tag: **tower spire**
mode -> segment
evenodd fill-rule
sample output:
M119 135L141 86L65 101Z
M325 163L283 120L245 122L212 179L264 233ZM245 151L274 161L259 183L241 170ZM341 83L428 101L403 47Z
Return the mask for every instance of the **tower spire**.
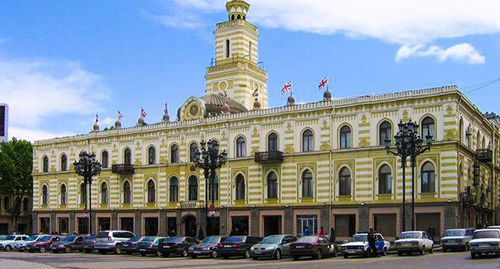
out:
M228 13L228 19L229 21L240 20L246 20L246 15L249 9L250 5L250 4L243 0L231 0L226 3L226 9Z

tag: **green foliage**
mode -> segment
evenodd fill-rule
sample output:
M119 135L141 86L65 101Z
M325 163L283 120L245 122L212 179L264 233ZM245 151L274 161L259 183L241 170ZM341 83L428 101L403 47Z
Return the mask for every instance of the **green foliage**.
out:
M0 143L0 192L11 196L15 196L25 192L32 192L32 182L33 184L32 176L33 154L32 146L30 142L25 140L18 140L14 137L11 141L4 143Z

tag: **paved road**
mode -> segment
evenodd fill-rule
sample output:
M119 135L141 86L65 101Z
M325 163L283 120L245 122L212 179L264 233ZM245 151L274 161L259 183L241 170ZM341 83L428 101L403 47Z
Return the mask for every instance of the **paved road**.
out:
M197 259L181 258L139 257L141 256L86 254L75 253L69 254L36 253L0 252L0 268L32 269L65 268L75 269L94 268L116 269L127 268L141 269L182 268L194 269L198 268L215 269L243 268L256 269L306 268L365 269L378 269L424 269L428 268L451 269L500 269L500 258L484 258L472 260L469 253L436 253L423 256L400 257L393 255L376 258L356 258L344 259L339 257L320 260L304 260L294 261L290 259L285 259L280 261L266 260L257 261L242 259L207 259L201 258Z

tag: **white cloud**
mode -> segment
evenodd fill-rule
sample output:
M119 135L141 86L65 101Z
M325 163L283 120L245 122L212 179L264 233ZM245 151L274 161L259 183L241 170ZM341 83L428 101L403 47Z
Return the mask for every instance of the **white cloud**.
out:
M76 134L71 133L61 133L46 131L40 129L36 129L17 127L14 126L9 128L9 139L15 137L19 139L24 139L30 141L34 141L46 139L49 139L57 137L62 137L74 135Z
M484 56L476 50L473 46L468 43L462 43L447 48L443 48L435 45L427 47L423 45L403 45L398 51L395 58L399 62L405 59L413 57L435 57L438 61L442 62L450 60L471 64L484 64L486 60Z

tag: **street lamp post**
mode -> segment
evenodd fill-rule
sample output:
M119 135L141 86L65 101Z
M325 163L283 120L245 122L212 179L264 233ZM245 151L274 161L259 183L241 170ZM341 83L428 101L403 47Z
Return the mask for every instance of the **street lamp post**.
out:
M205 212L206 220L205 231L205 235L208 235L209 220L208 207L208 199L211 198L211 203L210 208L214 208L216 192L214 184L217 173L217 169L221 168L227 161L227 154L225 150L219 153L219 143L215 140L211 140L207 143L202 140L201 144L201 151L197 148L194 155L195 166L200 168L204 170L205 184Z
M85 202L85 209L87 209L87 199L89 199L89 208L88 206L89 218L88 222L89 228L89 233L92 234L92 212L91 208L92 206L91 197L92 199L91 192L91 188L93 176L99 175L101 169L101 165L96 159L94 153L90 154L83 150L79 155L79 160L73 163L74 167L76 173L84 178L84 185L86 189L88 185L89 194Z
M402 222L403 230L406 230L406 179L405 170L408 157L410 161L412 172L412 197L411 206L412 222L411 229L415 230L415 176L416 157L421 154L429 150L432 143L432 136L429 132L425 137L425 144L418 131L419 125L411 121L404 123L401 120L398 125L399 129L398 133L394 136L396 149L395 151L391 151L391 138L385 138L385 146L387 153L400 157L403 175L403 195Z

